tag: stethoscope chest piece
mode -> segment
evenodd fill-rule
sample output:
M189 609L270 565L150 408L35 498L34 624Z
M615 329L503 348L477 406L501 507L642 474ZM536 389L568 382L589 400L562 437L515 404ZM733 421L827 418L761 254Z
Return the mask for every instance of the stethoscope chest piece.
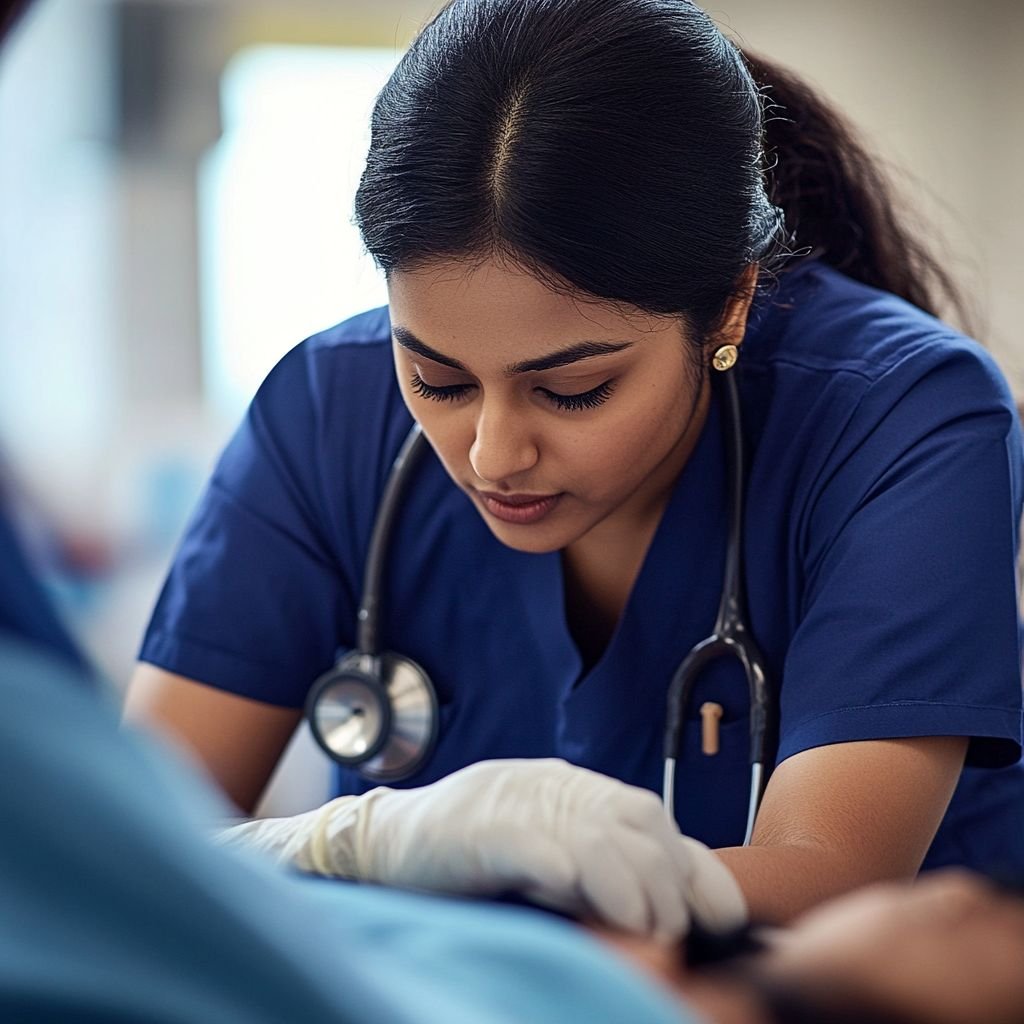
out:
M381 782L394 781L411 775L430 755L437 740L438 710L435 692L424 670L414 661L394 654L368 655L352 651L314 683L307 700L307 715L314 739L336 762L348 767L357 768L364 777Z

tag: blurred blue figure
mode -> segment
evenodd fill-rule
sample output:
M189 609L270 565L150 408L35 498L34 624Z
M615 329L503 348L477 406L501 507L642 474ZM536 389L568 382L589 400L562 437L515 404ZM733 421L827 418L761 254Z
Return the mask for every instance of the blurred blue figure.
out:
M5 1022L140 1021L217 1024L373 1020L381 1024L443 1020L449 1024L565 1020L680 1022L680 1008L573 926L529 911L444 900L285 875L206 840L195 823L223 813L209 795L141 741L119 730L115 709L74 670L60 645L56 656L7 632L0 642L0 817L4 822L0 848L0 1016Z

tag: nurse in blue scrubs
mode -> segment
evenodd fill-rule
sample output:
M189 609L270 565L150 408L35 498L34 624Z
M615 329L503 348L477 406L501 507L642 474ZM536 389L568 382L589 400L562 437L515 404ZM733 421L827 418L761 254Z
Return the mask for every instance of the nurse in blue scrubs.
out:
M182 737L240 807L251 809L296 725L311 684L356 642L357 610L370 535L389 469L415 419L432 447L403 501L387 555L383 643L424 666L438 691L440 733L431 757L392 789L419 789L478 760L558 758L660 792L667 687L682 658L712 630L720 595L729 507L718 373L736 375L748 454L743 549L749 617L779 706L773 765L750 846L742 846L749 782L747 685L737 663L720 662L703 675L688 706L673 803L680 832L715 849L757 919L781 922L836 892L950 863L998 874L1024 869L1020 648L1015 576L1022 462L1020 430L1007 386L985 350L934 317L949 281L902 222L881 178L832 112L793 76L739 53L700 10L681 0L455 1L417 39L379 98L355 214L367 247L387 274L390 307L365 313L296 346L271 373L218 465L174 562L145 639L128 711ZM342 768L336 793L370 801L376 782ZM365 815L361 864L388 860ZM351 841L342 826L317 832L320 847ZM309 820L277 823L296 848ZM524 786L513 816L530 823L532 792ZM704 743L708 708L716 708L717 742ZM424 851L443 829L432 816ZM765 96L778 109L765 125Z

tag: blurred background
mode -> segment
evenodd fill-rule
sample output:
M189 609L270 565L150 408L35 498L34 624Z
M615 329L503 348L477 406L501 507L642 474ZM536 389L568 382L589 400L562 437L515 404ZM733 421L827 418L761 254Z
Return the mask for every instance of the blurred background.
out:
M373 99L413 34L440 4L402 0L39 0L12 37L0 66L0 483L14 494L20 522L74 632L111 681L123 688L173 546L215 457L265 373L283 353L307 335L385 299L384 289L351 224L351 206L368 141L368 118ZM972 303L974 331L998 358L1018 396L1024 395L1024 294L1020 233L1024 223L1024 5L1017 0L725 0L704 5L734 40L794 66L834 100L891 168L896 184Z

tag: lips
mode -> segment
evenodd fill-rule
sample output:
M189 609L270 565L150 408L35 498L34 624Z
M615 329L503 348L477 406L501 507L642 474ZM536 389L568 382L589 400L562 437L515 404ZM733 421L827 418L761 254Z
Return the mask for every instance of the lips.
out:
M478 491L481 501L488 512L496 518L502 521L519 525L531 524L539 521L548 515L560 500L562 494L546 495L506 494Z

